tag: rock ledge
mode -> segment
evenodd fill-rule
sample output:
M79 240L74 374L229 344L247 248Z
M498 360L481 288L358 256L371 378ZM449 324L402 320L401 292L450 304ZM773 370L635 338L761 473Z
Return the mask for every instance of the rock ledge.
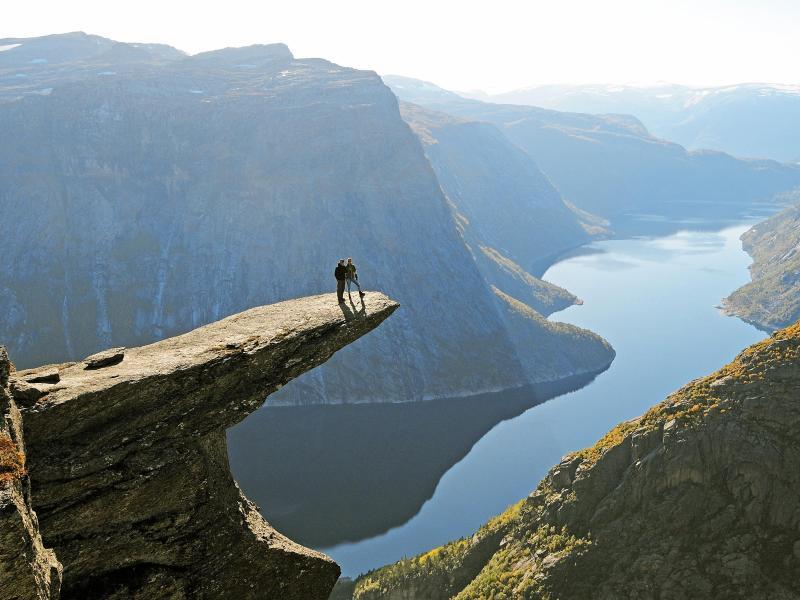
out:
M255 506L242 495L228 468L225 430L262 405L267 396L298 375L326 361L336 351L374 329L399 306L382 294L371 292L356 310L338 304L333 294L298 299L252 309L170 339L137 348L117 349L111 362L87 371L85 362L46 366L11 374L9 387L23 415L28 471L32 485L32 497L45 545L54 549L63 566L62 598L326 598L339 573L338 566L326 556L289 541L263 520Z

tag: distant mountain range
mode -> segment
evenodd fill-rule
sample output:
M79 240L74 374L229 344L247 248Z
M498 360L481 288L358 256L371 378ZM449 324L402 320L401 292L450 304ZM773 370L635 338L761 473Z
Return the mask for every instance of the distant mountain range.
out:
M284 44L231 48L189 56L165 46L126 44L78 33L40 38L0 40L0 133L11 143L0 146L0 204L7 233L0 238L0 336L20 366L78 359L103 347L139 345L196 327L249 307L331 290L336 258L354 256L365 288L385 291L402 303L395 319L375 335L357 342L276 394L273 401L287 404L404 401L466 395L603 370L615 356L611 347L598 336L576 327L549 323L543 316L576 300L567 292L539 281L528 271L552 254L590 239L578 213L568 208L530 160L493 129L477 129L514 160L509 181L487 171L497 166L476 154L481 148L462 148L451 168L465 170L484 161L483 189L448 200L419 139L401 117L397 99L375 73L342 67L321 59L296 59ZM523 252L518 233L504 241L500 222L487 219L493 210L510 223L533 223L550 235ZM467 228L458 214L457 204L474 219ZM357 299L342 310L363 310ZM477 204L492 201L491 211Z
M593 113L622 113L636 115L654 135L676 142L691 150L710 149L724 151L739 157L766 158L796 162L800 161L800 84L792 85L746 83L721 87L699 88L668 84L651 86L581 85L548 85L536 86L480 98L491 102L530 105L563 111Z
M633 214L655 214L671 217L692 215L707 219L729 219L750 210L754 202L769 200L773 195L800 185L800 165L788 165L769 160L742 160L718 151L689 151L678 144L654 137L638 119L629 115L610 114L598 115L564 112L529 106L492 103L463 98L450 91L439 89L433 84L403 77L387 76L385 80L401 99L455 116L494 124L514 143L529 155L549 178L565 199L583 209L618 222L622 216Z

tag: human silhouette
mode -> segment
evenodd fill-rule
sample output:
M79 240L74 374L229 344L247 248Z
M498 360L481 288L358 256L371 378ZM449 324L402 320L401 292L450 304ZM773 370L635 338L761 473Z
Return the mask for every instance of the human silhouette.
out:
M365 296L365 292L363 292L358 281L357 269L351 258L347 258L347 263L345 267L346 271L346 279L347 289L348 295L350 295L351 289L351 285L355 285L358 289L360 297L362 298Z
M337 298L339 303L342 304L344 303L344 299L345 283L346 278L347 270L344 263L344 259L340 259L338 263L334 273L337 285Z

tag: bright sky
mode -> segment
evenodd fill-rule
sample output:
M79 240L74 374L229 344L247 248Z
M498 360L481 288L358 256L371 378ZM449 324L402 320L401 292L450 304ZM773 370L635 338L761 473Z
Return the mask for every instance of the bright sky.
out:
M473 0L223 0L41 0L0 2L0 37L21 37L80 30L123 41L164 42L191 53L220 47L284 41L298 57L320 56L344 65L426 79L452 89L498 92L540 83L652 83L663 81L696 85L718 85L750 81L798 84L800 77L796 67L800 49L800 1L796 0Z

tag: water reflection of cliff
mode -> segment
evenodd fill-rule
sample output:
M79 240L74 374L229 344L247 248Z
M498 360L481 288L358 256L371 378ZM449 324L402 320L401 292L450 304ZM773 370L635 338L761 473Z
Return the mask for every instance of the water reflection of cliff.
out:
M554 383L473 397L416 403L294 407L264 407L228 433L231 468L247 496L256 502L265 516L276 528L301 544L320 547L372 537L404 523L414 516L431 496L444 473L465 456L476 442L499 422L511 418L540 403L588 384L595 376L581 376Z

